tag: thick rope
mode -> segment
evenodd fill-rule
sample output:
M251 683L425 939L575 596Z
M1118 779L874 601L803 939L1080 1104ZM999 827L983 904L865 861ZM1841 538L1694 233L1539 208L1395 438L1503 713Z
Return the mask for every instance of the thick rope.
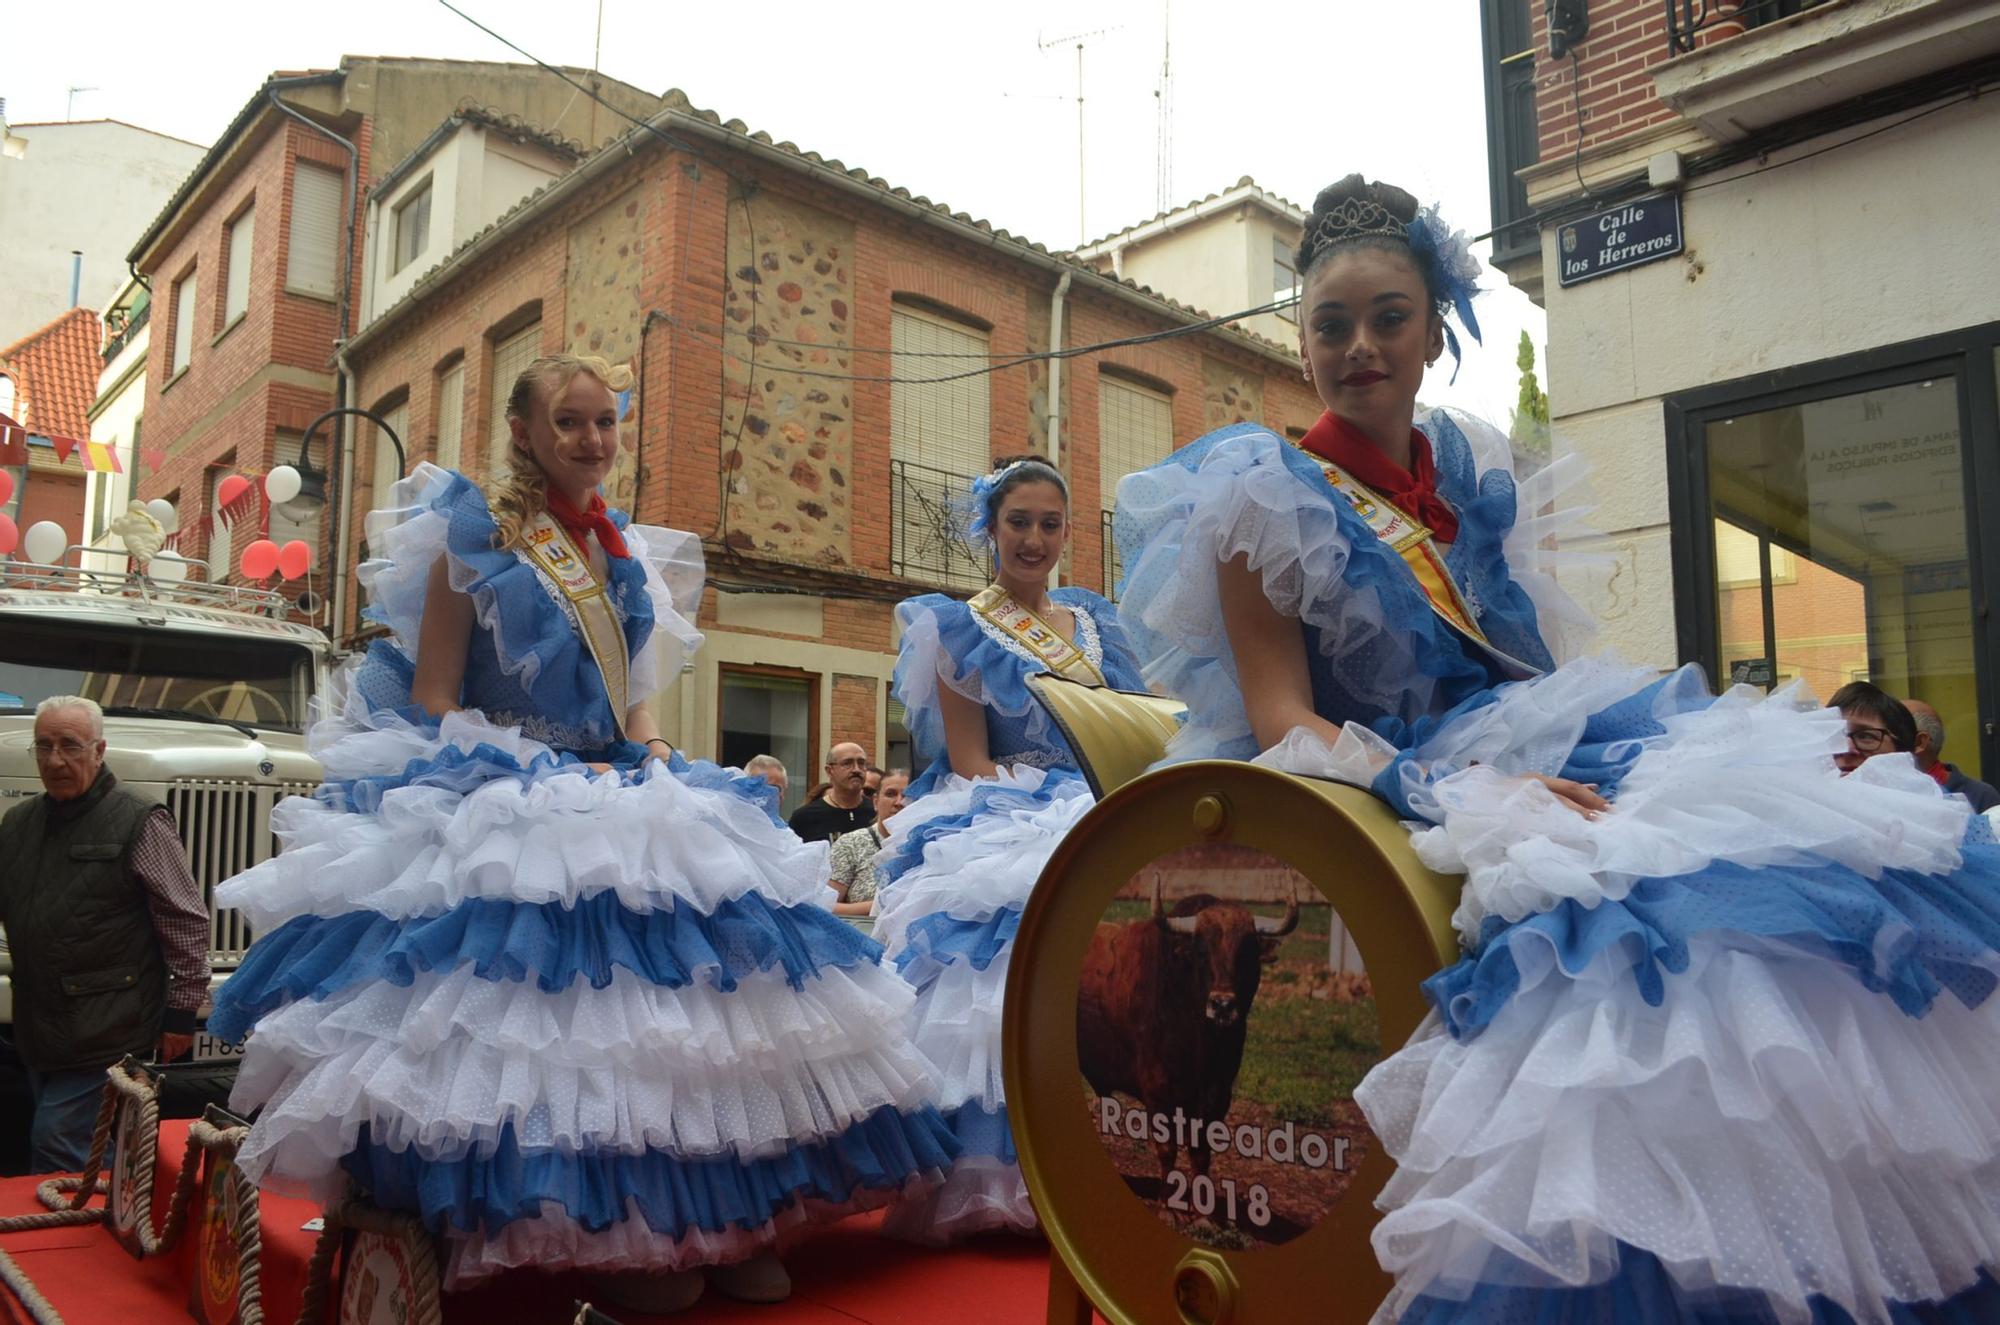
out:
M308 1267L307 1283L296 1325L318 1325L323 1319L332 1283L331 1267L345 1229L403 1239L413 1252L411 1267L414 1316L413 1325L442 1325L440 1277L434 1244L422 1222L410 1214L381 1210L350 1194L335 1201L325 1211L323 1228ZM247 1318L242 1325L254 1325Z
M152 1226L151 1207L158 1152L158 1085L135 1076L120 1063L107 1069L107 1082L87 1159L81 1176L49 1178L37 1187L37 1197L49 1212L0 1218L0 1234L105 1222L105 1208L85 1209L92 1196L108 1192L103 1165L120 1100L130 1100L138 1109L136 1142L131 1163L138 1201L144 1210L136 1233L146 1256L172 1252L187 1229L187 1213L198 1179L202 1150L232 1161L250 1130L242 1126L222 1128L202 1118L191 1125L186 1149L164 1223L157 1231ZM237 1168L232 1171L239 1203L235 1231L238 1249L238 1313L242 1325L263 1325L260 1258L261 1240L259 1189ZM6 1251L0 1251L0 1283L16 1295L36 1325L63 1325L63 1319ZM301 1313L299 1325L317 1325L324 1317ZM433 1287L431 1317L421 1325L438 1325ZM431 1274L435 1284L435 1261L431 1259Z

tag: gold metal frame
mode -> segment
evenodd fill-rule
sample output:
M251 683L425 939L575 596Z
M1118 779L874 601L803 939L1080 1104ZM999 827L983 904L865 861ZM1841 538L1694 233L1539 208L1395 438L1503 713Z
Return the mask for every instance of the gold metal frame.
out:
M1022 1170L1061 1265L1052 1265L1049 1321L1087 1321L1088 1310L1066 1286L1069 1276L1113 1325L1248 1325L1306 1319L1363 1321L1388 1290L1369 1243L1376 1197L1394 1165L1379 1147L1368 1155L1333 1212L1308 1232L1283 1245L1242 1252L1212 1252L1169 1228L1133 1198L1103 1152L1084 1103L1075 1036L1079 975L1091 937L1120 888L1138 871L1174 849L1200 843L1234 843L1271 853L1298 869L1334 905L1362 953L1374 987L1384 1049L1402 1045L1425 1015L1420 983L1459 954L1450 919L1461 885L1422 866L1391 809L1364 789L1233 762L1203 761L1159 769L1115 788L1058 847L1025 910L1010 964L1003 1028L1004 1066L1013 1133ZM1094 708L1125 709L1123 716L1071 712L1067 728L1084 759L1095 736L1133 736L1152 718L1129 708L1130 698L1099 690ZM1072 709L1072 698L1051 685L1043 694ZM1110 747L1112 766L1128 761Z

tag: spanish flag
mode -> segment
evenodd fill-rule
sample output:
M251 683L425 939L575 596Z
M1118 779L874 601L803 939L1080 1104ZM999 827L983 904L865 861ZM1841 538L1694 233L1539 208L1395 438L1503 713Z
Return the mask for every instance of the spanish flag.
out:
M84 440L81 446L85 468L93 472L104 473L122 473L122 465L112 444L93 440Z

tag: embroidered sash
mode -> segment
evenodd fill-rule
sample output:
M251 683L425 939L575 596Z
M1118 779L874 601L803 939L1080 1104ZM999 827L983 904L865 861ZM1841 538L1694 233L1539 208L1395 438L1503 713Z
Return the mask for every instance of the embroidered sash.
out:
M604 584L595 576L586 553L561 528L546 510L538 514L525 530L525 549L531 562L558 587L569 607L583 640L600 669L617 730L621 733L628 707L629 661L625 637Z
M1071 679L1098 686L1107 684L1104 675L1085 653L1037 615L1016 600L998 585L991 585L969 600L969 608L1026 649L1051 672Z
M1331 488L1342 497L1375 535L1399 554L1405 561L1433 610L1457 633L1503 664L1517 679L1539 675L1540 670L1499 650L1487 639L1436 547L1433 531L1360 482L1334 462L1312 454Z

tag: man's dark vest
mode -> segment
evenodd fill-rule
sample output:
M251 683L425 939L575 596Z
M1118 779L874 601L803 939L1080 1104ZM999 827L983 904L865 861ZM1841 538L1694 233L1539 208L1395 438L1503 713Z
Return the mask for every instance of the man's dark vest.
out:
M124 789L106 769L83 797L59 802L44 794L11 809L0 822L0 917L11 951L15 1047L27 1067L43 1072L105 1067L130 1051L149 1057L159 1038L169 976L143 885L130 871L129 858L146 818L159 807Z

